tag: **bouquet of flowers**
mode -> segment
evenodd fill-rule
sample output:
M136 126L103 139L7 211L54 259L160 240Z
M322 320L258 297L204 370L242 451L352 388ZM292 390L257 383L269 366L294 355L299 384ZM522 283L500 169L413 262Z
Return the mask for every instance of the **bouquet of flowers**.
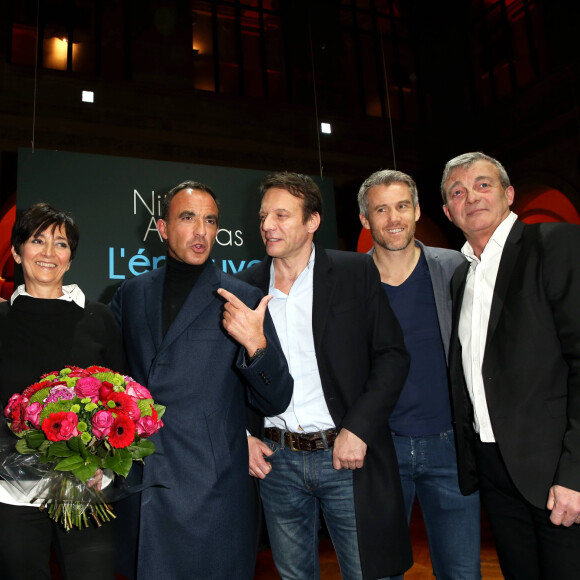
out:
M33 456L28 465L48 464L41 481L35 488L35 499L43 499L40 509L47 509L51 518L62 523L68 531L74 526L80 528L88 526L87 512L98 525L115 516L99 488L101 475L108 470L126 478L135 459L141 461L156 450L154 444L146 439L163 427L162 416L166 408L154 402L148 390L130 378L103 367L94 366L84 369L72 366L43 375L38 382L11 397L4 411L10 430L19 438L15 450L24 456Z

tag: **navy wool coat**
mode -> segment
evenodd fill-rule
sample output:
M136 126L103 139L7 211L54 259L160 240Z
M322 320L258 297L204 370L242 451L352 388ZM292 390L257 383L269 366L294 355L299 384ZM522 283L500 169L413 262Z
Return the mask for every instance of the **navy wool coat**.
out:
M135 380L147 386L155 400L167 407L163 420L165 426L152 439L158 450L146 460L142 482L155 485L142 492L139 527L137 577L141 580L164 578L211 580L235 579L248 580L253 577L255 554L253 549L248 478L248 449L245 428L245 401L266 415L283 411L291 399L292 381L270 317L266 316L265 329L268 345L264 355L246 367L242 350L222 327L223 300L215 291L222 286L254 309L262 295L260 291L218 270L213 263L208 263L164 337L162 331L162 307L165 267L127 281L116 292L110 306L121 324L129 372Z

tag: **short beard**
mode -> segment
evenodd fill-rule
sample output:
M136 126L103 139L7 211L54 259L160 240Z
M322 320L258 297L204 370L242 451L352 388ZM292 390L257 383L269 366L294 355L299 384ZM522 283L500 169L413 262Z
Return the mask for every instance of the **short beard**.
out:
M373 236L373 240L375 244L389 251L400 251L404 250L413 242L414 236L414 231L404 246L400 247L392 247L387 244L384 239L378 240Z

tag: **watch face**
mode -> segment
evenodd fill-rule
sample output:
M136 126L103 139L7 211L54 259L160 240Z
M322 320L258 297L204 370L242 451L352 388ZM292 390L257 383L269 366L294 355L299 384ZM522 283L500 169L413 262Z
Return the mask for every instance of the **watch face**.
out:
M258 358L264 353L266 349L264 348L258 348L250 358L250 361L252 361Z

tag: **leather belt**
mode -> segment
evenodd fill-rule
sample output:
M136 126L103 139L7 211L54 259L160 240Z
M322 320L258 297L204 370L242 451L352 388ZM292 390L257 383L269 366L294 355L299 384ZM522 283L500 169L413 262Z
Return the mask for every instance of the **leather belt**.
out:
M332 447L337 436L337 429L330 429L322 432L304 433L300 433L285 431L273 427L265 428L265 436L275 442L290 448L293 451L315 451L327 448Z

